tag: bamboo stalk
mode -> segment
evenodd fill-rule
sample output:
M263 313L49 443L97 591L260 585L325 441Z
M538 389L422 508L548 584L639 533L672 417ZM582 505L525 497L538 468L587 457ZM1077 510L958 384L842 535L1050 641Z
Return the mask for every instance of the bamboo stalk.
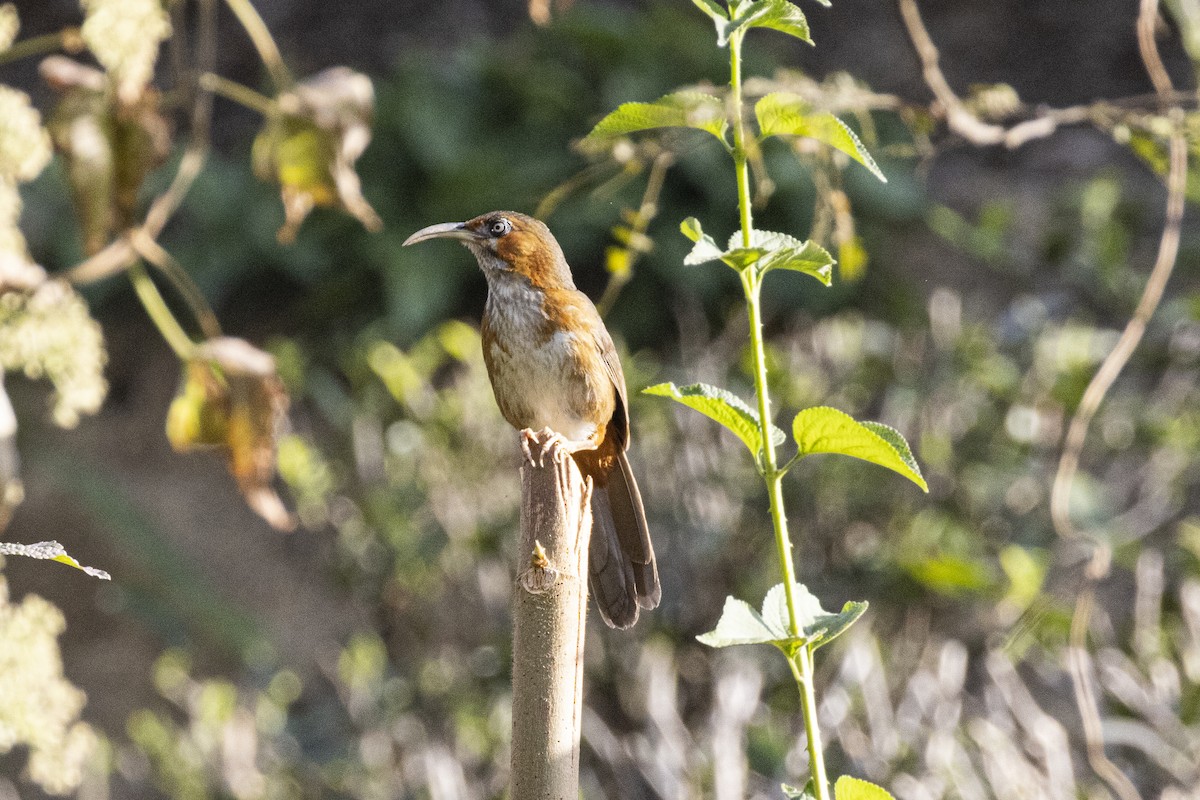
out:
M584 480L570 455L553 445L541 459L541 436L523 431L533 456L522 467L521 539L517 581L514 589L513 718L510 798L525 800L576 800L579 796L579 767L582 703L582 676L587 596L586 581L591 520L590 504L591 482Z

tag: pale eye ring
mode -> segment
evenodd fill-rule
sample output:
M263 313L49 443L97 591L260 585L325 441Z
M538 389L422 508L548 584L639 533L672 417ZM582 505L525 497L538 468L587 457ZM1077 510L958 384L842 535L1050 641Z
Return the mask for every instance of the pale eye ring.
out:
M505 218L501 218L496 220L489 225L489 232L492 237L497 238L501 237L509 233L512 228L511 222Z

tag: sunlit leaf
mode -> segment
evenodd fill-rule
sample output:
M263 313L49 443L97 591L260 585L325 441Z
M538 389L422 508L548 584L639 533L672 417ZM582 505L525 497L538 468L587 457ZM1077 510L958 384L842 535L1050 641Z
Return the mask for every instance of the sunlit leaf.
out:
M826 285L831 284L834 259L826 250L813 242L799 240L786 234L767 231L752 230L749 247L743 246L741 234L736 232L731 236L726 250L722 251L710 235L704 234L698 219L691 217L681 222L681 232L696 244L685 259L685 265L693 265L720 260L739 272L752 267L762 273L778 269L792 270L811 275Z
M784 584L778 584L769 591L763 603L761 613L754 611L746 602L727 596L722 614L715 629L698 637L701 642L715 648L752 644L774 644L787 652L796 645L807 645L816 648L833 640L857 620L868 609L865 602L848 602L838 614L830 614L822 609L818 600L802 584L794 584L793 591L799 635L793 637Z
M718 43L723 47L727 40L726 33L729 24L729 19L726 10L718 3L713 0L693 0L693 3L712 19L715 25L718 38Z
M722 614L714 630L698 636L698 641L711 647L720 648L729 646L766 643L772 643L789 638L788 631L772 629L755 610L746 603L730 596L726 598Z
M681 232L696 244L684 260L684 264L690 266L709 262L714 260L718 260L723 256L723 252L712 237L703 233L700 222L694 217L690 217L681 222Z
M110 580L111 576L106 571L92 567L84 566L66 552L62 545L56 541L46 541L27 545L18 543L0 542L0 555L5 556L15 555L44 560L51 560L71 566L101 580Z
M739 398L727 390L701 383L678 387L671 383L662 383L642 390L647 394L668 397L696 410L718 422L738 436L757 460L762 444L757 415ZM772 443L780 444L786 435L775 426L771 426Z
M802 11L795 5L787 0L759 0L755 2L741 5L730 24L723 33L720 44L724 44L735 32L744 28L767 28L782 32L811 44L808 24Z
M869 257L860 236L855 235L838 244L838 258L839 276L843 281L854 282L863 277L868 263Z
M269 116L264 127L255 140L252 153L255 173L262 179L279 183L286 221L277 234L280 242L293 242L300 226L315 207L338 207L348 212L372 232L382 229L382 221L362 195L361 182L353 166L370 141L375 98L370 78L344 67L332 67L311 77L277 99L278 112Z
M776 92L763 96L754 107L762 139L775 135L796 136L810 138L841 151L864 166L885 183L886 178L873 158L859 139L842 121L829 112L814 110L802 97L784 92Z
M277 373L274 357L240 339L221 338L207 341L196 349L195 356L186 364L181 389L169 408L166 424L167 438L175 449L181 452L207 446L223 451L229 468L250 507L274 527L289 531L296 523L271 486L276 470L276 446L286 424L287 395Z
M719 97L696 91L681 91L664 96L651 103L632 102L623 104L601 120L584 139L593 141L625 135L629 133L664 127L685 127L706 131L724 142L724 135L728 125L724 103Z
M793 599L796 606L798 624L806 641L815 648L828 643L848 629L868 608L868 603L852 601L845 604L839 613L831 613L823 610L817 598L802 584L795 584L793 588ZM762 616L768 626L774 629L791 630L784 584L780 583L771 589L763 601Z
M903 437L895 430L879 423L859 423L845 413L829 407L813 407L799 412L793 422L793 434L801 456L824 453L833 453L851 456L888 468L908 478L927 492L928 487Z
M894 800L893 796L883 788L869 782L849 776L844 775L838 778L834 786L835 800Z

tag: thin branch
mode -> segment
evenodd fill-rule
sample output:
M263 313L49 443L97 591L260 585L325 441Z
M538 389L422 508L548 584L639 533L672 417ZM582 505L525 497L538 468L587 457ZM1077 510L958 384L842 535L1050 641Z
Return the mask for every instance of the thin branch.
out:
M60 31L34 36L14 43L6 50L0 53L0 65L6 64L30 57L42 55L60 50L73 54L80 52L85 48L79 27L67 27Z
M901 15L922 66L922 72L926 83L946 113L947 123L952 131L975 144L984 146L1004 143L1005 129L1001 126L984 122L966 108L961 100L948 83L939 65L939 52L923 23L915 0L898 0Z
M1170 108L1172 131L1169 143L1169 163L1165 220L1156 259L1139 302L1117 343L1087 387L1069 426L1051 493L1051 516L1057 534L1064 539L1080 538L1070 519L1070 493L1091 421L1115 381L1143 337L1149 323L1159 305L1178 256L1187 184L1188 150L1181 107ZM1097 698L1091 679L1091 666L1086 640L1098 582L1109 573L1111 553L1109 545L1086 533L1094 546L1073 615L1068 656L1077 707L1081 715L1090 767L1121 800L1140 800L1140 795L1130 779L1107 757ZM1165 102L1175 93L1157 48L1154 32L1158 11L1158 0L1141 0L1137 25L1137 37L1142 59L1160 98Z
M632 277L632 268L639 255L647 249L640 241L644 239L647 228L658 212L658 200L664 184L666 173L674 161L674 155L668 151L662 151L653 160L642 199L633 221L629 228L628 240L625 245L628 256L627 264L622 272L612 274L600 299L596 305L601 316L607 315L621 290Z
M151 238L140 228L131 233L131 243L138 254L167 277L186 302L205 336L210 339L223 336L218 320L201 291L181 264L155 240Z
M194 353L195 344L178 323L141 262L136 261L127 268L127 273L144 308L160 333L181 361L188 361Z
M289 90L293 86L294 81L268 28L262 18L249 0L225 0L226 4L235 15L254 45L278 92Z
M1096 584L1108 572L1111 553L1106 544L1099 544L1095 549L1084 579L1084 585L1077 599L1070 631L1070 644L1067 655L1076 704L1080 712L1089 763L1094 771L1121 800L1141 800L1141 796L1129 778L1107 756L1092 676L1092 663L1087 648L1087 634L1094 605Z
M265 116L271 115L276 110L276 104L274 100L250 88L211 72L207 72L200 76L199 82L201 87L210 92L217 94Z

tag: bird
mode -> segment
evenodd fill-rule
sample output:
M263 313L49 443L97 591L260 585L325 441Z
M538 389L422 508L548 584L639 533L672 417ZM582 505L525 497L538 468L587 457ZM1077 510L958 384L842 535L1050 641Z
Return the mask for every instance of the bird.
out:
M405 246L439 238L457 240L473 253L489 288L481 326L483 356L497 405L506 421L519 431L544 431L569 453L583 475L592 479L591 507L593 524L589 547L589 590L605 624L623 630L637 622L640 610L657 608L661 598L657 566L640 493L627 456L630 438L627 392L622 368L611 337L591 300L576 287L562 248L546 225L533 217L513 211L491 211L464 222L441 223L422 228L407 238ZM522 447L529 456L528 434L523 433Z

